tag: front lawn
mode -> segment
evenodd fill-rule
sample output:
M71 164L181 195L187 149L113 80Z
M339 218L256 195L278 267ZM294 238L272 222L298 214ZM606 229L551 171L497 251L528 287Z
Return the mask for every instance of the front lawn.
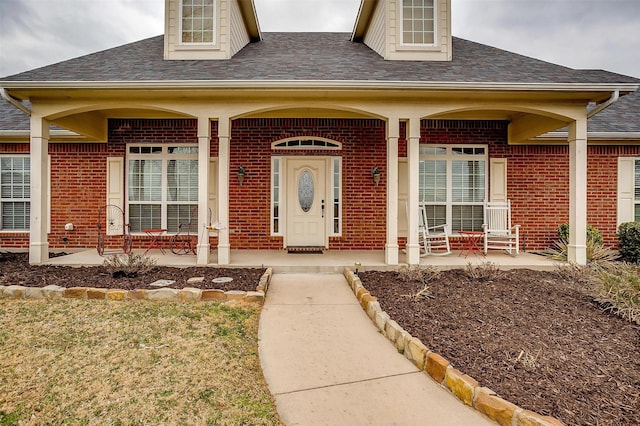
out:
M230 307L214 303L185 304L146 302L122 302L75 300L49 300L45 301L0 299L0 424L159 424L281 425L260 367L257 345L258 309Z

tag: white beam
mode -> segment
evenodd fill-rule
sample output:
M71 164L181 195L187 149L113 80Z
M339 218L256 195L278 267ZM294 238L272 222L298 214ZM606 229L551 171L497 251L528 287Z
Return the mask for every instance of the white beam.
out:
M196 264L200 266L206 266L209 262L210 245L209 240L209 229L205 226L209 225L208 201L209 197L209 163L210 141L210 119L206 116L200 116L198 119L198 174L199 178L198 187L198 222L199 226L196 231L198 236L198 242Z
M218 234L218 265L226 265L230 264L230 260L229 215L229 202L230 148L230 117L219 117L218 126L219 153L218 154L218 219L220 227Z
M410 265L419 265L420 261L420 247L418 239L418 231L419 221L418 216L419 172L419 149L420 127L420 117L411 117L407 123L407 150L408 172L408 202L407 200L408 218L407 253L407 263Z
M30 120L30 177L31 181L30 196L30 230L29 263L34 264L42 264L48 260L49 249L47 229L48 205L48 166L49 121L40 116L33 114Z
M387 218L386 225L387 231L386 236L385 259L386 265L398 265L399 261L398 230L398 150L399 128L399 122L398 118L390 118L388 122L387 149Z
M570 170L569 193L570 208L569 217L569 230L568 261L580 265L586 265L587 261L586 250L587 204L587 127L586 110L584 116L569 124L569 134L568 138L569 148L569 166Z

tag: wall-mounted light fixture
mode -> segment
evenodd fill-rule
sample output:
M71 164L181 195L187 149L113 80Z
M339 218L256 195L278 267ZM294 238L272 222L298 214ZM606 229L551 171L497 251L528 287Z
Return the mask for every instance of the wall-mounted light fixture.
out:
M379 185L381 177L379 170L380 169L376 166L374 166L372 170L372 177L373 183L377 186Z
M239 167L237 176L238 178L238 182L241 187L243 184L246 173L245 169L242 165L240 166Z

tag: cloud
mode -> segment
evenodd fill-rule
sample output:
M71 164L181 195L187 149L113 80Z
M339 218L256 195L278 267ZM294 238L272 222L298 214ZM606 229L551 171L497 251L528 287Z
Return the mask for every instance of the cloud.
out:
M573 68L600 68L640 78L640 0L452 0L453 35ZM164 33L164 0L0 0L0 76L5 76ZM352 32L360 0L254 0L262 32L292 32L307 31Z

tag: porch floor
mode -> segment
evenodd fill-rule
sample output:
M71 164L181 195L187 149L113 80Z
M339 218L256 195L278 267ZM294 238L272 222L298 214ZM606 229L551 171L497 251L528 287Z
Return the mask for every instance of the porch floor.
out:
M399 266L385 265L385 251L360 250L346 251L327 250L322 254L301 253L291 254L284 250L230 250L231 265L218 265L215 251L211 254L209 266L238 268L255 267L271 267L276 273L297 272L341 272L345 266L353 269L356 261L362 265L360 270L396 270ZM490 251L486 257L481 255L459 256L459 252L455 251L448 256L425 256L421 258L421 266L431 265L443 269L463 268L469 263L476 265L489 262L499 265L502 269L525 268L540 270L553 270L559 263L541 255L525 252L513 257L501 251ZM101 265L105 259L92 249L49 259L47 265L88 266ZM168 252L164 255L158 250L150 250L149 255L156 258L158 266L190 267L196 265L196 255L175 255ZM405 264L405 254L400 252L400 265ZM133 250L137 253L143 253L143 250Z

